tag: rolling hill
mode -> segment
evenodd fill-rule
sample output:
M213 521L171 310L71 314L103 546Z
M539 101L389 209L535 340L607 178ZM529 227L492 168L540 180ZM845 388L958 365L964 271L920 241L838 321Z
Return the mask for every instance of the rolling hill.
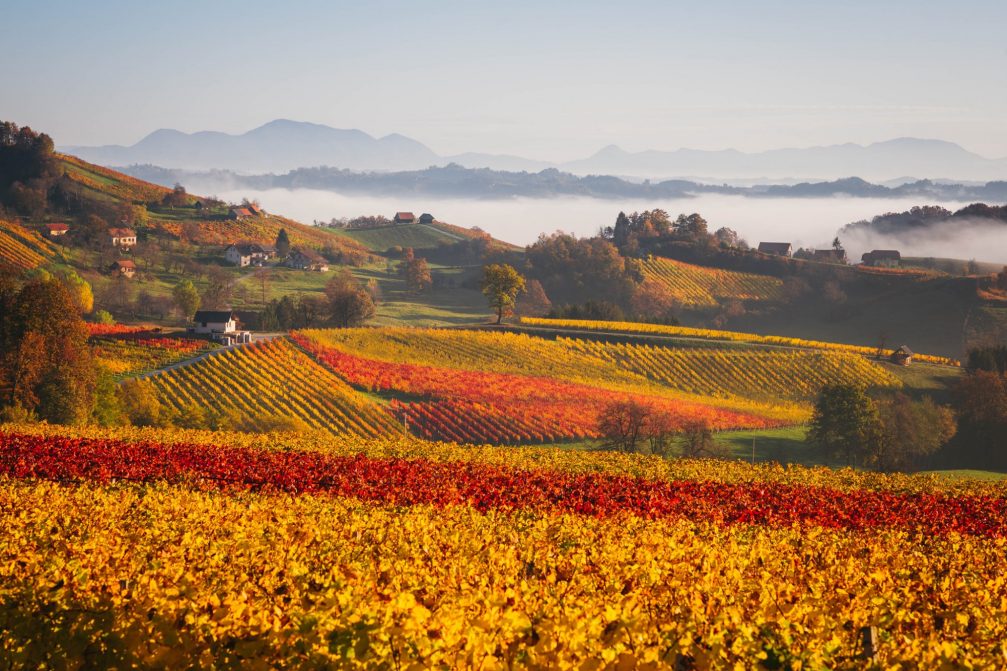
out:
M30 270L53 260L56 251L52 244L34 231L26 228L17 223L0 219L0 265L19 270Z

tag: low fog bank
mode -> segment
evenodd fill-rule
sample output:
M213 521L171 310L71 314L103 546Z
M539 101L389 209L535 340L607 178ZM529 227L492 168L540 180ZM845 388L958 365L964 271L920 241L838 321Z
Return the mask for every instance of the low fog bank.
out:
M579 198L489 200L443 199L405 194L400 197L347 195L319 190L297 189L239 190L216 193L223 200L238 202L243 198L258 199L265 209L306 223L378 213L391 218L396 211L429 212L440 220L464 227L478 226L499 239L521 245L531 244L541 233L560 230L583 236L596 234L599 228L613 224L620 209L627 212L663 208L673 217L681 213L699 212L709 223L711 231L723 226L733 228L753 246L762 241L788 241L796 247L827 247L842 226L889 212L899 212L921 204L939 204L953 211L969 204L961 202L921 203L915 200L883 198L812 198L790 199L754 198L705 194L690 198L641 202ZM844 243L852 259L859 260L861 253L877 248L896 248L907 256L932 256L971 259L996 263L1007 261L1007 225L993 228L986 223L974 231L955 229L954 234L915 235L902 239L873 235L844 235ZM197 182L188 186L193 193L205 193Z
M1007 264L1007 224L1001 221L983 218L966 217L957 218L929 226L911 229L902 232L885 234L859 228L844 231L841 237L848 249L898 249L904 256L967 259L973 259L980 262Z

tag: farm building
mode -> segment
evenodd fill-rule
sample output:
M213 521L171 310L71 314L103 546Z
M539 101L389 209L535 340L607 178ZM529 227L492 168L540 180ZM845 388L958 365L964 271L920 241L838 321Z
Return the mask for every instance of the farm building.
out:
M252 211L247 208L242 207L240 208L231 208L228 214L229 218L235 220L239 220L247 218L254 216L253 215Z
M760 242L758 246L758 251L762 253L773 255L788 257L792 256L792 244L783 242Z
M899 251L895 250L873 250L862 255L862 261L864 265L874 267L881 267L892 268L899 267L901 260L901 255Z
M121 259L113 262L111 269L111 273L116 276L131 278L136 274L136 265L132 260L126 259Z
M912 350L903 344L891 354L890 360L894 363L900 365L907 366L911 364L913 356Z
M261 216L265 212L259 204L255 202L252 202L248 204L247 208L253 215L257 216Z
M224 255L227 261L239 267L245 267L250 265L257 266L261 266L265 264L267 260L275 256L275 249L253 243L230 244L225 250Z
M62 223L51 223L45 225L44 228L46 236L50 238L56 238L65 235L69 230L68 224Z
M847 256L845 250L841 249L829 248L830 249L815 250L813 254L813 260L824 263L841 264L847 264Z
M137 238L135 230L128 228L109 228L108 233L111 245L125 249L129 249L135 246L137 242Z
M193 320L193 325L188 328L190 332L201 334L211 334L232 333L236 331L237 327L237 319L232 310L222 310L218 311L210 310L200 310L195 313Z
M418 222L422 224L429 224L434 223L435 219L433 215L428 213L424 213L420 215Z
M287 263L288 267L304 270L309 270L321 272L325 272L329 269L327 261L318 253L311 250L294 250L289 257Z
M414 214L411 212L396 212L396 213L392 221L396 224L413 224L416 220Z

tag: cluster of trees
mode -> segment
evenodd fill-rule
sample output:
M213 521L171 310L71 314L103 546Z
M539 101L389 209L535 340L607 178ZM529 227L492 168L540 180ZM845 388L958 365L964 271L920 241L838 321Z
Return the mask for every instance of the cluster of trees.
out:
M725 456L726 450L714 440L712 428L700 419L680 425L676 424L667 416L650 406L631 399L610 403L599 415L598 428L603 448L622 452L650 454L665 457L676 455L688 458L715 457Z
M870 467L885 471L918 469L939 451L956 433L955 415L950 408L936 404L929 398L914 400L901 392L872 399L864 389L849 385L827 385L820 392L816 401L807 437L808 442L820 450L827 459L853 466Z
M425 258L416 256L412 247L403 249L401 262L397 265L397 272L404 280L408 291L417 294L426 292L433 287L433 278L428 264Z
M54 156L54 142L47 134L34 132L30 127L18 127L14 122L0 122L0 212L5 209L17 214L27 216L37 216L46 210L48 202L48 193L53 181L57 176L57 166Z
M261 319L261 328L268 330L286 330L322 326L353 327L362 325L374 317L376 309L375 303L380 300L380 292L376 283L369 283L365 288L347 269L337 272L327 283L323 295L295 294L272 300L264 308Z

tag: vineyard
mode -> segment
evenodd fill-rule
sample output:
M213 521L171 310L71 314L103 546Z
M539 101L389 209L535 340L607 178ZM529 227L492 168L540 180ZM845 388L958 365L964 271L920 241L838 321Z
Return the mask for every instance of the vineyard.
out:
M902 385L896 376L871 362L861 355L839 351L780 350L748 348L681 348L627 344L614 344L588 340L561 339L572 348L592 356L615 363L625 370L634 372L683 391L700 395L721 396L737 395L752 398L807 400L813 398L824 385L839 382L867 388L897 388Z
M0 219L0 266L8 266L23 270L33 269L50 261L55 254L55 250L51 244L36 233L24 228L18 224Z
M878 348L800 339L781 336L770 336L719 330L632 322L608 322L587 320L522 317L520 323L527 326L548 328L652 335L779 346L794 348L817 349L858 354L864 356L875 356L879 354ZM945 357L915 353L914 360L941 365L956 366L960 365L958 361ZM891 354L892 350L884 350L881 354L886 357Z
M754 301L778 301L782 299L782 281L777 277L699 266L661 257L650 256L642 262L645 277L655 280L665 287L678 305L689 308L715 307L725 300Z
M698 421L715 429L758 428L800 423L809 415L808 403L823 384L840 382L875 388L900 388L901 382L893 375L859 355L828 351L766 350L751 348L684 348L605 344L572 338L543 339L523 334L458 330L381 328L377 329L308 330L297 333L293 338L316 358L356 388L390 397L389 409L412 432L424 438L470 442L516 443L545 442L597 436L598 416L610 404L631 399L651 408L675 427Z
M339 378L284 340L280 339L232 349L208 356L194 363L156 374L151 379L163 400L179 411L194 404L219 412L234 413L251 426L269 418L284 417L297 419L314 429L339 435L378 436L401 433L401 428L387 412L355 391Z
M118 379L145 373L157 369L194 357L214 349L216 345L204 339L175 336L162 336L161 334L127 327L118 332L113 328L102 329L99 325L92 325L100 328L93 328L90 341L92 352L100 365Z
M393 659L401 668L998 668L1005 659L1007 582L1001 572L1007 532L1007 486L999 483L709 461L670 461L644 456L548 449L454 446L397 438L392 441L177 431L0 426L0 663L9 668L145 667L288 668L371 668ZM869 650L861 643L866 627L878 632Z

